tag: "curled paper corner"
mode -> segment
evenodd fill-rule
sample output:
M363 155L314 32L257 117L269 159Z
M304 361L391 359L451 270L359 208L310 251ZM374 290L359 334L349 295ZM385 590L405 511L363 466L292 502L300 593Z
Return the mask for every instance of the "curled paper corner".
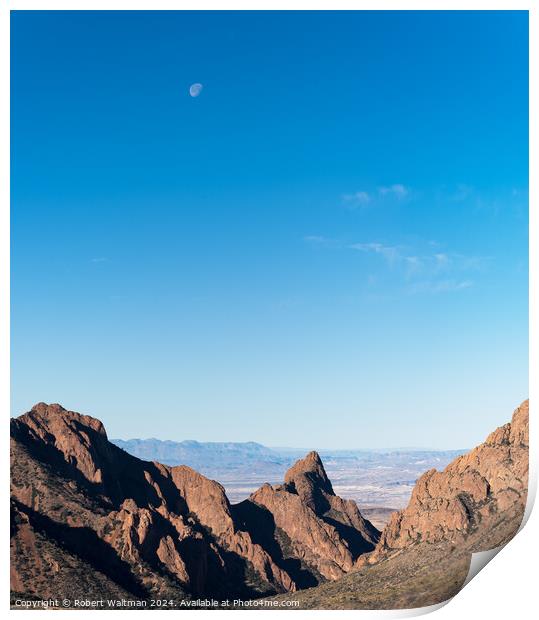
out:
M514 536L507 542L499 546L489 550L472 553L470 565L466 579L461 588L461 590L508 544L510 544L513 538L521 532L528 520L535 502L536 492L536 483L535 480L528 485L528 494L524 514L522 520L518 529Z
M374 613L381 618L411 618L426 615L439 610L452 600L452 597L448 599L432 605L422 607L395 609L359 609L353 611L356 613L365 615Z
M498 554L505 546L505 544L489 550L472 553L472 555L469 570L466 579L461 588L461 590Z
M535 485L532 485L529 490L524 515L518 530L510 540L499 546L488 550L472 553L468 573L465 580L459 590L459 592L466 587L471 580L506 546L511 543L512 539L521 531L527 522L534 504L536 493ZM414 609L400 610L399 617L412 617L425 615L434 612L448 604L454 597L453 596L437 604Z
M505 545L505 544L489 550L472 553L468 573L464 582L460 588L459 592L492 560ZM411 617L422 616L434 612L448 604L454 597L454 596L439 603L429 606L406 610L402 610L399 617Z
M451 598L446 600L439 603L423 607L416 608L407 610L402 610L400 617L416 617L421 616L435 612L443 607L453 599Z
M518 529L517 534L521 531L526 524L529 518L534 506L537 493L537 472L535 466L529 474L527 493L527 497L525 509L523 518Z
M460 588L459 592L492 560L505 545L505 544L489 550L472 553L468 573L464 582ZM448 604L454 597L453 596L437 604L425 607L408 610L403 610L402 617L422 616L434 612Z

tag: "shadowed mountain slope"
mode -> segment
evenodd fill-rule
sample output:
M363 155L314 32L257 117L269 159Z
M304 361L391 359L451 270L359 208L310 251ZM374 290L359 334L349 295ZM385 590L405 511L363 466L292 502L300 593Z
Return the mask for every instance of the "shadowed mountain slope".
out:
M274 593L291 591L319 582L302 566L309 543L317 546L316 538L296 546L297 535L291 535L292 547L284 553L286 529L268 528L263 517L261 527L253 527L253 512L230 504L221 485L182 465L172 467L138 459L110 442L100 420L63 409L60 405L39 403L29 412L11 421L12 590L27 596L71 598L75 591L81 597L171 598L179 600L195 596L254 598ZM372 547L378 532L362 519L354 503L335 497L319 460L311 468L311 454L289 471L297 471L287 483L298 511L324 532L327 539L325 554L334 568L323 577L334 578L350 569L357 554ZM252 503L256 513L261 504Z
M261 536L263 531L266 537L272 536L277 544L269 552L276 563L284 566L287 559L296 558L301 562L294 575L301 585L313 585L327 579L337 579L353 569L359 556L374 549L380 534L372 524L362 517L355 502L343 499L335 495L318 454L312 451L288 470L283 485L273 486L265 484L248 499L234 507L234 512L254 538Z
M229 503L221 486L185 466L171 467L139 460L109 442L102 424L97 419L64 410L61 406L39 403L29 413L11 421L12 498L17 515L12 541L14 588L32 592L39 582L38 596L58 596L78 583L84 589L83 571L75 571L65 580L62 573L50 568L47 578L33 584L39 549L29 544L22 544L30 529L49 541L57 550L58 564L62 563L62 553L68 553L138 597L171 596L177 599L192 594L258 596L263 592L294 590L295 586L288 574L277 567L261 547L253 543L249 534L237 528L232 517Z

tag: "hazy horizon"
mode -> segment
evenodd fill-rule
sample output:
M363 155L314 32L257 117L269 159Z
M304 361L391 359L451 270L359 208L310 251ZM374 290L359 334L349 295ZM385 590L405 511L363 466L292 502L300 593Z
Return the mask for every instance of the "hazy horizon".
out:
M437 447L433 445L427 446L411 446L397 445L393 446L389 445L381 446L338 446L333 447L329 446L313 446L271 445L261 439L245 439L240 441L232 439L210 440L206 440L203 438L183 437L179 438L148 436L144 437L140 436L112 436L107 430L106 420L99 420L104 424L109 441L113 442L120 441L126 442L133 441L147 441L170 442L174 443L191 442L202 444L246 444L253 443L275 451L308 452L313 450L320 452L326 451L337 452L374 452L397 451L467 451L471 450L473 446L461 447ZM88 412L76 411L84 415L92 415ZM24 415L23 411L18 415ZM488 431L487 435L492 432ZM15 415L11 417L19 417Z
M17 11L11 12L11 273L12 415L19 415L41 400L102 419L110 436L202 437L204 441L257 441L266 445L342 446L437 445L442 449L479 445L528 395L528 16L526 11L211 12Z
M247 440L239 442L233 440L207 441L203 439L183 438L185 439L176 439L152 437L133 437L128 438L120 437L109 437L110 441L152 441L180 443L185 442L194 442L200 444L243 444L252 443L277 451L321 451L344 452L363 451L368 452L391 451L448 451L469 450L473 448L469 447L443 448L438 448L431 446L390 446L358 447L332 447L324 446L313 447L301 446L279 445L270 445L260 440Z
M236 444L242 444L253 443L275 451L284 451L303 452L307 453L310 451L325 452L361 452L409 451L412 452L416 451L420 452L423 451L442 452L449 451L470 450L470 447L443 448L414 446L381 446L369 448L370 447L331 447L279 446L275 446L266 444L260 441L248 440L240 442L234 441L207 441L187 438L175 440L152 437L143 438L139 437L132 437L128 438L118 437L109 438L111 442L120 441L149 441L156 440L162 442L170 441L174 443L191 442L195 442L199 444L227 444L231 443Z

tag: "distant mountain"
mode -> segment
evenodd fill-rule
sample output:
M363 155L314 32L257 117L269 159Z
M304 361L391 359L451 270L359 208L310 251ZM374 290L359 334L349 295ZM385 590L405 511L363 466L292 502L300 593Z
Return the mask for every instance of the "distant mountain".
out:
M172 441L154 438L144 439L135 438L133 439L110 439L111 442L133 455L146 460L156 460L170 465L183 464L194 466L198 463L205 467L219 466L226 467L245 464L245 460L282 464L289 464L309 451L307 448L279 447L269 447L256 442L201 442L193 440ZM437 458L441 460L450 459L467 451L469 449L451 450L442 450L412 447L408 448L376 449L317 449L323 459L355 459L364 462L374 462L386 457L396 460L410 460L418 461L424 458L430 459Z
M153 439L111 439L114 444L140 459L159 462L170 466L186 465L223 484L231 503L241 502L264 483L278 484L283 478L287 469L308 451L285 447L271 448L255 442L238 443L200 442L190 440L178 442ZM406 506L416 480L425 470L433 467L442 468L465 450L363 450L325 450L317 450L337 492L345 498L354 500L364 506L384 508L383 514L387 517L392 510ZM386 524L382 521L377 520L377 526Z
M152 438L150 439L112 439L111 442L136 457L142 459L150 461L158 461L170 465L184 464L194 468L202 467L207 468L218 467L223 468L234 467L260 461L272 463L280 463L284 460L276 453L267 447L255 442L200 442L192 440L186 440L179 442Z

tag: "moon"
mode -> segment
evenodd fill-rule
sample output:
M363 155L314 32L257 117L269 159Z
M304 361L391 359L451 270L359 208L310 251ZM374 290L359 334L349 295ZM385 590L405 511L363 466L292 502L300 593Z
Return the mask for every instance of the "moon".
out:
M198 97L203 89L203 85L200 83L195 83L191 85L189 89L189 93L191 97Z

